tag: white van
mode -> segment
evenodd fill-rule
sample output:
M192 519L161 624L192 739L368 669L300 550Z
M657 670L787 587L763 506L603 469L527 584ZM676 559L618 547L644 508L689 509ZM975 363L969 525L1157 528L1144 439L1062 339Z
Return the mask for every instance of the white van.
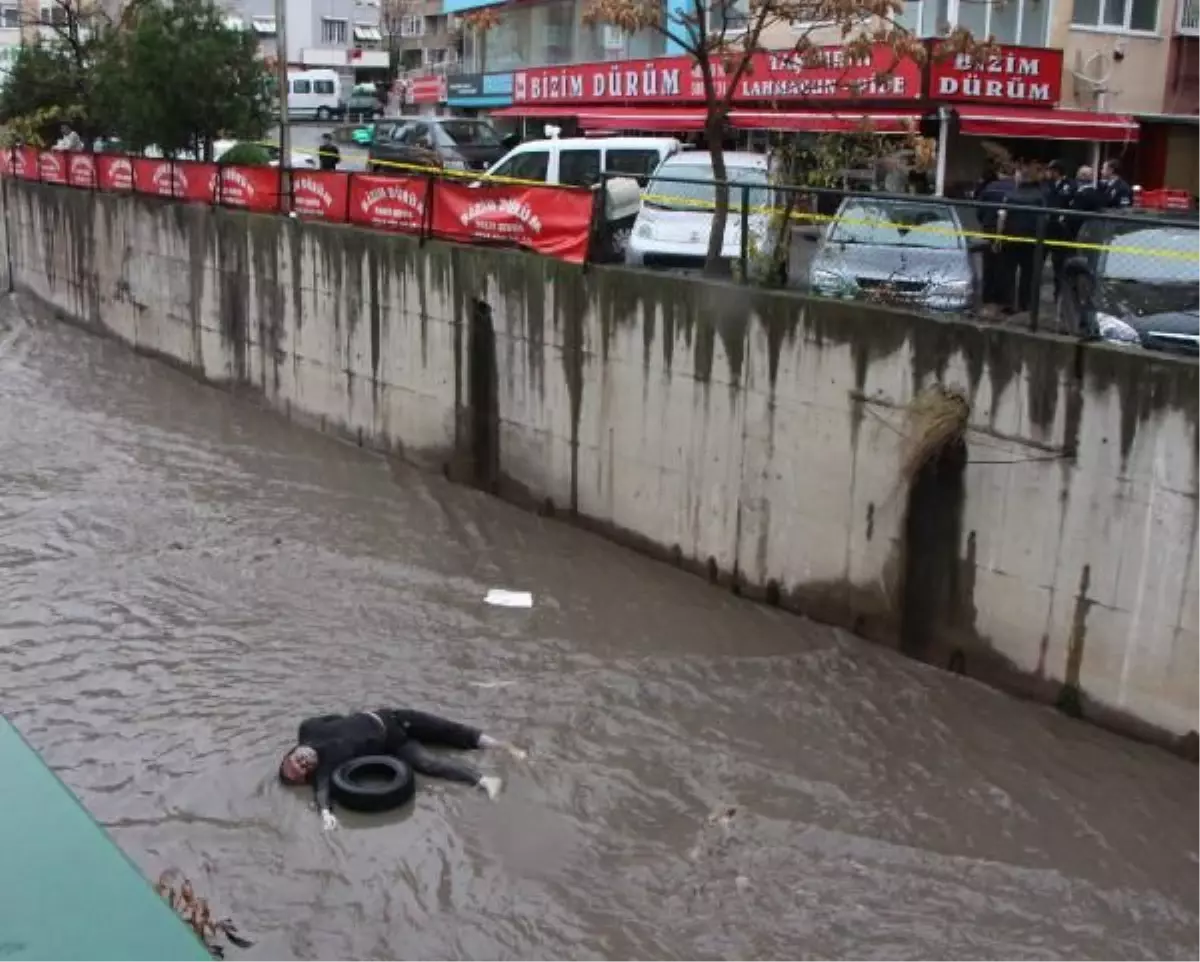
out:
M330 120L340 115L342 108L340 92L340 77L332 68L288 71L288 117Z
M599 183L601 172L635 179L642 187L664 159L680 151L680 142L673 138L629 137L614 137L554 138L525 142L515 147L488 170L486 175L555 184L589 187Z

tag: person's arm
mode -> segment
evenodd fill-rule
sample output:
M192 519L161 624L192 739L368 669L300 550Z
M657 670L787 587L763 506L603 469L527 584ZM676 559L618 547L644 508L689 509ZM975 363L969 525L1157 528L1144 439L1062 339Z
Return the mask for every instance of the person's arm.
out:
M332 774L341 761L341 753L335 752L331 747L320 754L318 766L313 776L314 797L325 830L329 830L337 827L337 820L332 811L331 794L331 786Z

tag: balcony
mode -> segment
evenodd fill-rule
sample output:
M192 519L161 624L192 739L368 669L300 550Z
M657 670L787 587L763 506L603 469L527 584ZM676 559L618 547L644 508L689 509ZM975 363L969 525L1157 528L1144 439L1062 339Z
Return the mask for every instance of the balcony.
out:
M1200 0L1178 0L1177 12L1176 35L1200 37Z

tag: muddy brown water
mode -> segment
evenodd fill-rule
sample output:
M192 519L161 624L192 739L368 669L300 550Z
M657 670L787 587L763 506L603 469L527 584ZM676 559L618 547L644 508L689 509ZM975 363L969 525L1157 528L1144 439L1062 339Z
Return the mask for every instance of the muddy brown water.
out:
M258 944L240 956L259 958L1197 958L1197 770L1184 762L866 644L844 633L755 605L593 537L295 427L274 415L87 333L31 317L10 299L0 305L0 689L3 709L148 875L178 867ZM528 744L531 762L484 759L507 783L497 803L460 786L422 782L415 806L382 818L345 815L337 832L324 834L307 795L277 785L274 769L301 715L391 702L440 710ZM481 601L492 586L533 591L532 611L491 608ZM728 824L705 824L720 806L737 806Z

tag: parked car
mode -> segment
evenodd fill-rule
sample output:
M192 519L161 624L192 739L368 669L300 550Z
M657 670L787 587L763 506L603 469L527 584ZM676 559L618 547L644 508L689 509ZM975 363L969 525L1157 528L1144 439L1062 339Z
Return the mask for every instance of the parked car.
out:
M936 311L959 311L974 307L978 285L971 254L983 245L964 238L962 222L956 209L948 204L882 198L850 197L843 199L832 221L824 231L810 228L800 234L820 244L810 263L810 285L813 292L822 296L852 298L909 305Z
M362 120L372 120L383 115L383 108L376 85L369 84L356 84L350 91L346 99L341 105L341 113L347 121Z
M1063 289L1059 303L1060 319L1070 331L1109 342L1192 356L1200 355L1200 263L1197 259L1197 230L1180 227L1157 226L1143 218L1133 217L1088 222L1079 233L1078 242L1097 245L1104 249L1085 249L1066 263Z
M701 269L705 262L711 233L716 192L710 155L686 151L670 155L659 165L646 188L626 252L626 263L635 266L688 270ZM741 224L742 186L747 186L749 240L759 253L768 254L774 241L769 222L770 191L768 156L747 152L726 152L725 159L728 180L731 185L730 207L722 245L722 256L732 263L739 258L741 250Z
M439 167L449 170L485 170L501 158L507 149L502 139L488 121L479 119L422 117L403 119L390 123L376 123L367 161L368 170L382 172L394 170L388 163L426 167Z
M523 143L511 150L487 171L488 176L579 186L591 186L599 182L601 172L634 178L644 187L650 176L665 158L680 151L680 142L673 138L629 137L603 137L599 138L554 138L535 140Z
M357 127L351 132L351 139L355 144L360 146L369 147L373 141L375 132L376 123L368 123Z

